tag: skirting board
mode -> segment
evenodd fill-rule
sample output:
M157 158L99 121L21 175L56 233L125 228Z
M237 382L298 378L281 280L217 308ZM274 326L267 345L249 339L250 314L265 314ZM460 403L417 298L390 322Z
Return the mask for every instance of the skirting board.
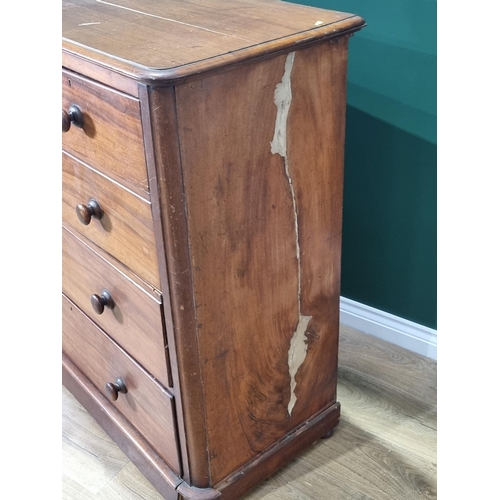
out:
M437 331L394 315L363 304L341 296L340 301L340 323L347 326L389 342L435 360L437 359Z

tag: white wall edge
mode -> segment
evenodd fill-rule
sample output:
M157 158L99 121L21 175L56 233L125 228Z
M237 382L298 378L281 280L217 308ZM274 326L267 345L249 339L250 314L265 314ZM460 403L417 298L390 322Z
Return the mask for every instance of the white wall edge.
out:
M437 331L424 326L344 297L340 297L340 323L347 326L389 342L421 355L437 360Z

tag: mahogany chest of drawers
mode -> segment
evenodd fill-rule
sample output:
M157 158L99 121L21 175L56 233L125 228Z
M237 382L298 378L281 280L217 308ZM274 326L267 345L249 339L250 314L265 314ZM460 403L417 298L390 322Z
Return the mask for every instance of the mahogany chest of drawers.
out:
M63 237L63 382L166 499L236 499L336 426L341 410L336 398L347 44L349 36L365 24L359 16L268 0L205 1L63 0L62 103Z

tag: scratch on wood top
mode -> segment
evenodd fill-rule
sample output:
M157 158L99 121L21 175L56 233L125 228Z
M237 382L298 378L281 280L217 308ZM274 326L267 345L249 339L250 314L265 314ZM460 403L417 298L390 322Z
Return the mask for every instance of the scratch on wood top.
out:
M114 3L108 2L104 0L94 0L98 3L104 4L110 6L118 8L132 12L146 16L155 18L191 27L213 33L237 39L247 42L251 42L249 40L236 36L210 29L173 19L160 16L146 12L134 9L121 5Z

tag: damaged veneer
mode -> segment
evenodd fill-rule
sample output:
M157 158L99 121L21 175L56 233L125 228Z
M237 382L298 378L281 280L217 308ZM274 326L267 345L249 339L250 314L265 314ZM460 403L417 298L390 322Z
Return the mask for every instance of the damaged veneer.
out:
M301 305L301 255L299 239L298 210L296 197L292 179L290 175L287 153L287 120L292 98L291 77L295 52L291 52L286 56L284 74L282 80L277 84L274 95L274 102L277 108L277 112L274 135L271 145L271 152L283 156L284 170L290 190L290 194L293 205L293 213L295 232L297 267L297 293L298 315L297 325L291 339L288 355L288 363L290 375L290 400L288 406L288 412L291 416L297 398L295 392L295 388L297 384L296 375L307 354L307 338L305 334L310 320L313 316L303 316Z
M342 201L344 106L339 100L344 94L347 44L343 41L333 45L328 42L195 80L176 87L177 114L187 230L189 234L195 320L196 348L199 353L206 432L204 446L208 451L211 481L213 485L292 432L314 415L336 403L336 374L338 343L338 315ZM177 272L176 281L186 276ZM187 342L186 335L176 341Z

